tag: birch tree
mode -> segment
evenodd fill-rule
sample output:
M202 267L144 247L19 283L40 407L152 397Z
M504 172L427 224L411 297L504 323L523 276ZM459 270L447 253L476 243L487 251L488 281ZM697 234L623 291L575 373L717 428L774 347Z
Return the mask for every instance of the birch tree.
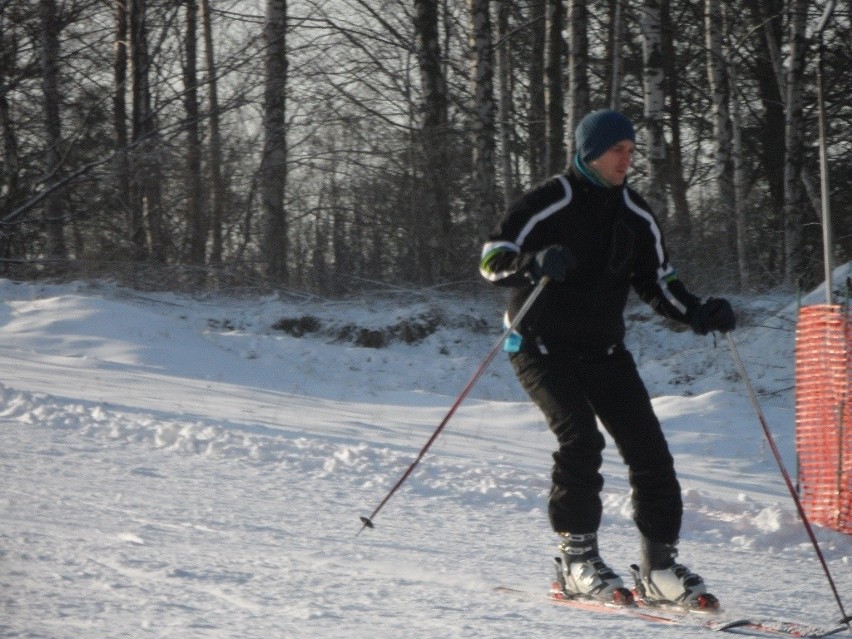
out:
M648 0L641 10L640 26L642 38L643 63L642 67L644 106L644 118L646 137L646 149L648 172L648 186L646 194L649 204L661 217L665 217L667 212L665 189L666 161L666 151L664 133L665 100L664 83L665 78L662 51L662 25L660 4L659 0Z
M275 282L286 283L288 275L287 262L289 243L285 204L287 177L287 152L286 99L288 60L286 45L287 25L287 0L267 0L264 31L266 47L263 117L263 130L264 140L260 171L262 208L265 219L264 239L264 256L268 274Z
M611 15L609 37L610 62L609 66L610 80L608 88L609 92L608 103L611 109L621 110L621 96L623 76L623 54L622 49L624 34L623 17L625 0L613 0L611 6Z
M506 208L514 197L515 187L515 179L512 158L512 149L514 136L512 116L514 112L513 103L512 54L511 44L512 40L509 32L510 18L510 0L497 0L498 13L497 26L498 47L496 51L499 82L499 97L498 102L500 145L500 162L503 191L503 207Z
M474 133L474 175L473 204L475 221L478 226L485 227L495 219L497 204L495 196L496 184L495 156L496 134L496 107L493 88L494 60L492 30L490 15L490 0L469 0L469 10L473 49L473 77L474 111L473 127Z

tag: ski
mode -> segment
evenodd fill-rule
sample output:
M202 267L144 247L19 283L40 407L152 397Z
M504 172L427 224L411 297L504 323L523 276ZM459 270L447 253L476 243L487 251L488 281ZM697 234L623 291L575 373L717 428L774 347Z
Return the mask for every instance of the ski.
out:
M548 596L550 602L557 605L603 614L617 615L648 622L672 625L688 625L712 631L731 632L747 636L765 637L770 636L777 636L776 632L770 634L749 628L752 622L746 619L724 619L718 618L710 619L690 618L685 610L683 613L641 606L635 603L625 604L610 603L582 597L568 597L558 590L552 590ZM513 595L527 597L532 596L538 599L539 595L516 589L500 586L495 591Z
M673 619L673 623L686 623L711 629L751 636L809 638L813 639L835 635L850 630L845 624L831 627L825 627L793 621L749 618L738 618L720 610L708 610L687 608L673 604L650 603L637 598L634 604L639 611L652 611L657 615ZM708 619L704 624L693 623L693 620Z
M581 597L570 597L565 595L559 587L558 583L554 583L549 594L549 598L553 603L581 609L611 611L650 622L674 625L687 625L713 631L734 633L749 636L766 636L762 631L754 631L750 619L724 619L717 615L708 619L691 616L691 611L681 608L677 610L645 605L636 601L625 604L611 604Z
M847 626L824 627L789 621L759 620L727 616L723 611L694 609L673 605L650 604L640 600L624 604L608 603L585 597L571 597L562 592L557 582L554 584L546 599L553 604L600 614L616 615L651 623L688 626L705 630L752 637L786 637L808 639L818 639L849 631ZM541 595L522 590L501 586L494 591L521 597L541 600Z
M644 598L645 593L640 574L640 569L638 565L632 563L629 568L635 583L633 591L633 601L637 607L655 609L677 615L712 616L719 616L722 612L718 599L708 592L697 596L693 606L681 605L675 602L648 601ZM845 625L841 625L831 628L823 628L796 622L743 619L733 621L733 627L745 628L763 635L778 635L790 637L826 637L851 629ZM554 583L553 588L558 588L561 584Z

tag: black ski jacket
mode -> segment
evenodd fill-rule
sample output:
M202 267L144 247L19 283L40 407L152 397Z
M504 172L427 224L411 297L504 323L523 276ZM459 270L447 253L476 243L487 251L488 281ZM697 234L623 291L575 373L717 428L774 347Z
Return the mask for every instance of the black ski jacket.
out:
M510 320L534 286L531 270L535 253L551 245L565 245L573 253L577 263L564 282L550 282L521 324L519 331L524 337L525 349L533 347L541 352L594 353L605 352L622 342L625 334L624 311L631 285L643 301L665 317L686 323L701 300L687 291L669 262L660 228L648 205L637 193L627 186L608 188L595 185L572 168L567 174L557 176L528 192L511 205L505 217L490 235L482 250L480 271L485 278L498 285L512 287L507 312Z

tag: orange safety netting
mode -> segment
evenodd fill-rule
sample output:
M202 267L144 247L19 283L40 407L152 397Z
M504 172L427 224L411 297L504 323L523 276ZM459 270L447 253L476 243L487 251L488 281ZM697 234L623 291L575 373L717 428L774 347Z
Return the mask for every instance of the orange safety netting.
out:
M811 522L852 535L852 405L852 324L848 310L838 305L814 305L800 309L796 338L796 434L801 502Z

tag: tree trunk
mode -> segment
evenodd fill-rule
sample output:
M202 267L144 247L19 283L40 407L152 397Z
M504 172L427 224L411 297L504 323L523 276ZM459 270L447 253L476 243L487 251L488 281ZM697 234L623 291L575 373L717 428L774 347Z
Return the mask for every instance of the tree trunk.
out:
M611 7L611 18L609 36L609 50L611 59L609 67L610 72L609 93L608 103L611 109L621 110L621 91L623 79L623 54L622 50L624 38L624 0L612 0Z
M753 60L753 72L757 80L762 109L761 118L759 119L761 163L767 183L774 211L779 213L783 210L784 156L784 92L782 88L785 84L779 59L776 66L774 60L780 57L780 42L782 38L781 18L782 0L772 0L770 9L772 13L771 17L761 11L760 7L766 3L748 3L751 8L755 34L759 43L757 53Z
M267 0L264 34L266 45L263 123L264 143L261 165L261 195L262 207L265 217L264 256L269 277L274 281L285 284L288 278L287 260L289 243L285 206L285 198L287 178L287 155L286 96L288 61L286 45L287 25L287 0Z
M438 38L438 9L437 0L415 0L415 36L423 99L421 106L422 116L419 144L421 171L423 182L422 200L427 206L418 206L416 214L423 228L416 238L420 276L423 281L435 281L451 275L451 267L449 260L449 240L452 230L448 177L449 142L448 137L448 102L447 89L441 64L440 44Z
M510 0L497 0L498 11L497 32L498 36L497 59L498 73L500 81L499 87L499 127L501 146L500 161L503 189L503 197L502 208L506 208L514 198L515 192L515 182L512 158L513 134L513 97L511 37L509 33Z
M197 69L197 17L198 9L196 0L185 0L186 14L184 84L184 103L186 114L186 134L187 138L186 161L187 218L189 231L189 263L198 265L204 264L206 244L206 228L202 198L201 149L199 126L198 86Z
M803 218L802 209L804 204L802 195L801 176L804 148L802 135L803 121L803 81L807 43L806 38L806 25L808 0L791 0L789 55L786 78L785 125L784 204L785 285L792 287L803 272L804 262Z
M220 128L217 69L214 58L214 49L212 32L210 0L201 0L202 24L208 85L209 123L209 178L211 198L209 227L212 243L210 254L210 262L215 265L221 264L223 247L222 228L225 215L226 197L225 186L222 173L222 144Z
M489 228L496 220L496 174L495 165L496 107L493 88L494 64L494 57L490 13L490 0L469 0L469 7L474 54L473 63L474 115L473 123L474 137L473 165L474 171L473 205L475 225L479 228Z
M547 126L545 80L545 46L547 35L547 0L530 0L530 59L528 76L529 80L529 105L528 126L530 181L534 184L539 182L547 176Z
M41 0L40 5L41 31L41 53L45 135L44 176L44 187L48 188L60 178L62 156L61 149L60 91L59 83L60 77L59 61L60 45L59 41L60 25L55 0ZM56 259L67 259L67 253L64 235L66 205L61 189L56 189L44 199L44 219L46 230L46 253L48 257Z
M666 217L667 209L665 186L667 165L664 133L665 99L664 85L665 81L662 50L662 24L660 4L659 0L649 0L641 10L640 26L642 35L643 65L644 116L646 131L646 151L648 162L648 177L647 198L650 205L660 217Z
M705 30L708 78L711 97L711 108L713 124L715 177L718 191L718 212L728 255L733 259L736 255L736 236L735 214L736 206L732 165L732 137L729 105L730 99L727 67L722 43L724 18L720 0L705 0Z
M8 96L9 84L17 64L17 43L14 33L7 35L1 15L0 18L0 127L3 151L2 161L2 175L0 175L0 220L14 209L19 197L18 186L20 167L18 155L18 142ZM11 246L8 233L0 233L0 257L8 257Z
M736 61L733 54L728 56L729 64L728 78L732 109L732 157L735 235L740 289L744 290L748 288L751 280L749 263L747 258L750 253L748 246L747 226L745 205L747 196L746 174L744 152L742 136L743 125L738 86L738 75Z
M139 15L142 17L139 42L140 60L138 71L138 76L141 92L140 110L141 118L140 137L143 141L139 148L142 160L141 170L137 177L142 181L143 203L143 213L147 229L151 261L164 264L170 239L166 234L162 198L162 146L159 137L159 127L157 115L153 109L150 74L152 62L148 46L147 21L147 0L138 0L142 8Z
M681 103L678 62L674 42L674 28L672 24L670 0L661 0L661 6L663 63L664 67L666 94L669 99L669 128L671 136L671 143L667 148L668 167L667 169L671 198L673 206L674 232L673 236L687 244L692 237L692 224L689 203L687 197L687 184L684 176L683 153L681 138Z
M114 16L115 24L115 41L113 67L114 86L112 108L115 155L113 166L113 176L117 210L125 215L129 238L134 238L134 229L141 228L142 222L132 216L138 210L131 206L131 194L127 120L127 105L126 101L127 87L128 41L128 11L127 4L123 2L115 2Z
M565 12L562 0L547 0L548 31L547 35L548 49L547 60L545 68L547 98L546 96L547 119L547 175L553 175L565 171L566 159L564 111L563 64L565 43L563 39L564 17Z
M588 74L589 62L587 29L588 25L587 5L586 0L569 0L570 12L570 25L569 32L570 36L569 51L569 83L568 110L566 127L567 133L565 141L566 151L566 156L569 161L573 157L574 131L579 122L590 110L590 96Z
M317 289L323 292L328 291L327 286L330 279L330 268L327 260L328 230L329 223L327 216L317 216L313 222L313 236L309 242L310 250L310 262L312 266L306 283L312 288Z
M162 225L161 190L159 153L155 116L152 110L150 84L150 61L147 37L147 0L129 0L129 17L132 72L132 143L134 147L132 174L133 195L132 200L134 226L132 230L135 260L145 259L149 255L156 262L164 261L165 240Z
M344 204L341 197L341 189L338 176L332 173L328 187L331 224L331 234L332 253L334 261L333 270L334 276L326 284L326 290L335 295L340 295L345 292L344 285L348 279L357 276L357 265L354 258L356 252L351 251L350 246L362 246L358 242L353 240L345 222L344 209Z

